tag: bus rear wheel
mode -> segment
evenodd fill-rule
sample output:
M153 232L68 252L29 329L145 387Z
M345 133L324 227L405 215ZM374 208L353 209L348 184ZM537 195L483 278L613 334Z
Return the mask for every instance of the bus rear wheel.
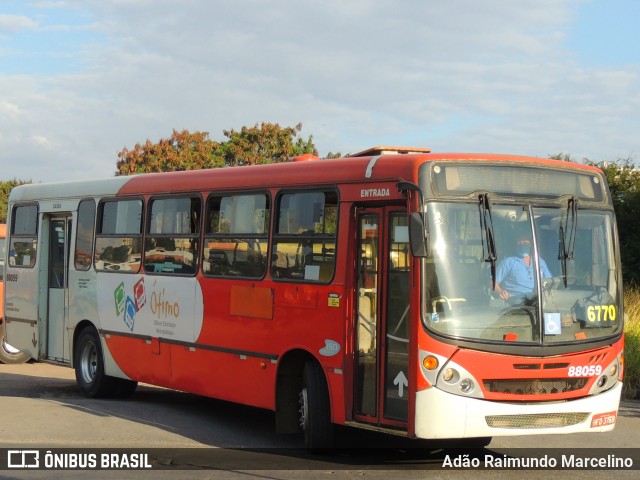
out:
M126 398L133 394L137 386L137 382L131 380L112 377L105 374L103 351L98 333L93 327L86 327L80 334L76 343L74 364L77 383L81 392L88 398L103 398L107 397Z
M299 393L299 422L304 434L305 446L309 449L315 451L327 450L331 447L333 439L333 426L331 422L330 403L327 384L322 370L319 364L315 362L307 362L304 367L302 388Z

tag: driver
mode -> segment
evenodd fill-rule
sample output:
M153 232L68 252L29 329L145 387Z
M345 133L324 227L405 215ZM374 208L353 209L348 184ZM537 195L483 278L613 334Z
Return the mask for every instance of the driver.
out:
M495 291L502 299L507 300L513 295L522 295L531 293L534 289L536 275L534 265L531 258L531 239L526 235L521 235L517 237L515 247L515 255L506 258L497 266ZM544 260L541 257L539 260L541 273L543 278L549 278L552 276Z

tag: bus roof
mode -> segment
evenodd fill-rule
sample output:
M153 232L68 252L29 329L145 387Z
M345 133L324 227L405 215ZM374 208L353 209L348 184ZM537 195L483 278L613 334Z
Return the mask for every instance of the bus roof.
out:
M411 154L430 153L432 149L426 148L405 147L393 146L376 146L354 154L348 155L351 157L355 157L374 156L378 155L399 154Z
M535 164L539 166L571 167L600 173L596 167L543 158L496 154L466 153L397 153L372 156L353 156L336 159L320 159L314 157L309 160L262 165L132 175L107 178L99 180L58 182L54 183L22 185L13 189L10 198L11 202L36 200L42 198L59 198L103 196L122 194L169 193L192 191L222 190L244 188L249 190L262 188L347 183L386 181L398 179L416 179L419 166L425 162L442 161L481 161ZM362 153L388 147L375 147ZM404 148L413 151L421 149Z

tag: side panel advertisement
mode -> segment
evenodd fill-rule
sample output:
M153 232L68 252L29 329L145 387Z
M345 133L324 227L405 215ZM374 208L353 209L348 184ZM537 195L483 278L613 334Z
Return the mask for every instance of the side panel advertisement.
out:
M203 316L203 298L200 285L195 278L157 277L125 274L99 273L97 277L98 283L98 308L102 328L109 331L161 338L192 343L196 341L202 328Z

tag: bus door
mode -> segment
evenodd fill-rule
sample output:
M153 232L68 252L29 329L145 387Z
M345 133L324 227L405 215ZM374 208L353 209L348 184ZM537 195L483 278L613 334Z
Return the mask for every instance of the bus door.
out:
M48 236L47 285L47 289L46 350L45 357L52 360L68 360L69 356L67 339L68 307L68 280L71 225L71 217L45 217L44 226L48 225L48 232L44 231Z
M403 425L408 420L409 376L408 369L410 316L409 307L410 266L408 225L406 210L396 207L358 209L357 269L355 350L356 354L355 395L355 420L374 424Z

